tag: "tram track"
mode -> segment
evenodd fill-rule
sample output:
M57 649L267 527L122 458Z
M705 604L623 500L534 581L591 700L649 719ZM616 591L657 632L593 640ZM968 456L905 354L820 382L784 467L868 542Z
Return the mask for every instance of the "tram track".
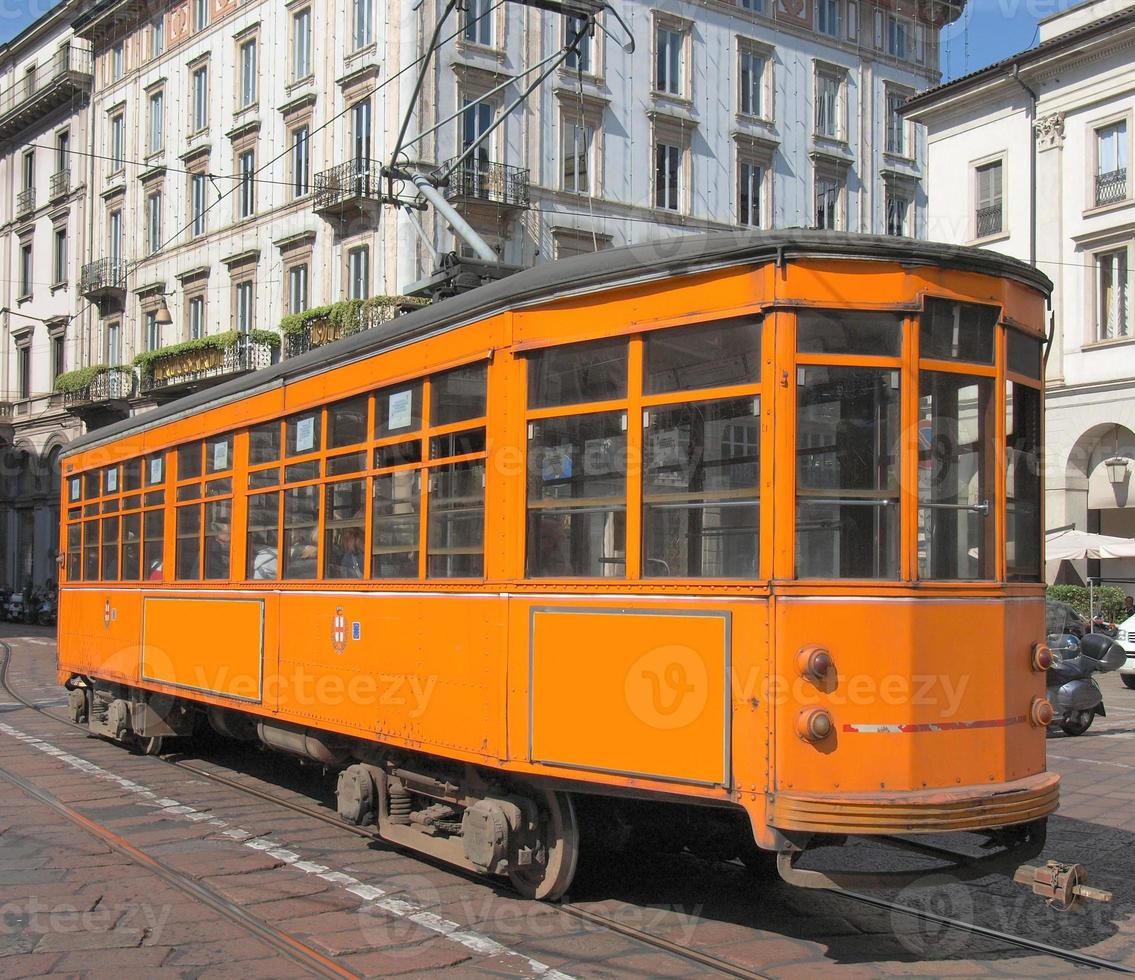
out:
M836 891L829 894L842 897L858 905L905 916L924 923L950 929L1063 961L1073 965L1135 976L1135 967L976 924L967 922L855 891ZM335 814L288 799L184 760L155 755L155 760L249 796L329 825L360 838L396 848L414 858L475 883L497 887L496 880L434 861L416 851L406 851L384 840L375 830L346 823ZM609 930L686 961L743 980L769 980L765 975L736 963L683 945L573 903L561 902L554 907L575 919ZM89 734L89 728L49 711L46 707L25 698L10 685L8 675L12 652L8 643L0 640L0 687L13 701L58 724ZM0 767L0 779L9 775ZM333 974L337 976L354 976L348 972Z

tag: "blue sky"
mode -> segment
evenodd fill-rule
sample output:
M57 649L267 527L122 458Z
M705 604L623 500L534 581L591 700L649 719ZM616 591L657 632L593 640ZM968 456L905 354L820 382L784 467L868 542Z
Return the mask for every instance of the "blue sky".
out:
M57 4L58 0L0 0L0 42L5 42L14 37L39 17Z

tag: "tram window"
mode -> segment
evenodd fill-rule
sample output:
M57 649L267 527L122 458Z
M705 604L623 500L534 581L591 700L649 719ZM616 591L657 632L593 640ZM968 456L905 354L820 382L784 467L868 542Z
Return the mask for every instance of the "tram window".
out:
M280 469L277 467L253 472L248 475L248 489L252 490L278 486L280 482Z
M325 579L361 579L364 573L365 557L366 480L352 480L328 485L326 489L325 513L324 574Z
M67 578L71 581L79 581L82 577L82 524L73 524L68 527L67 534Z
M757 576L759 549L759 401L749 398L682 405L649 410L645 438L645 480L643 492L643 577L753 578Z
M176 478L178 482L200 477L202 473L202 443L197 442L187 445L180 446L177 451L177 474Z
M428 523L428 575L432 578L478 578L484 574L484 537L485 461L478 460L437 467L430 472Z
M363 395L340 402L327 409L327 441L329 450L362 444L367 440L368 396Z
M195 580L200 578L201 564L200 560L201 554L200 541L202 508L200 504L196 504L177 508L176 530L175 578L179 580Z
M1006 386L1006 405L1007 461L1006 485L1007 507L1006 547L1007 577L1009 581L1040 581L1042 572L1041 561L1041 398L1039 390L1010 381Z
M611 412L538 421L529 425L527 569L529 577L624 577L626 573L626 414Z
M68 510L68 520L73 521L81 519L83 512L82 507L73 507Z
M898 370L861 367L810 366L797 369L797 479L796 574L798 578L893 579L899 575L900 380Z
M205 468L207 474L225 472L233 468L233 436L229 434L207 440L205 446Z
M279 492L273 492L251 496L248 505L247 552L247 578L255 580L275 580L278 576Z
M84 476L84 495L87 500L96 498L101 495L100 488L100 475L98 471L88 471Z
M137 581L141 576L141 549L142 545L141 528L142 516L139 512L122 516L122 543L121 578L125 581Z
M961 361L992 365L994 358L994 336L999 313L998 308L936 299L927 299L920 327L920 356L924 358Z
M797 316L797 351L806 354L839 354L896 357L901 356L903 315L876 311L829 311L801 310Z
M205 526L204 549L204 579L209 580L223 580L229 578L231 543L232 505L231 500L214 500L206 503L204 516Z
M231 495L232 492L233 482L231 477L209 481L206 485L206 497L214 497Z
M286 423L286 452L288 456L304 455L320 451L322 442L321 423L321 412L300 414L288 419Z
M280 461L280 440L281 428L280 423L275 421L249 430L249 466Z
M315 485L286 490L284 494L284 525L282 577L288 580L299 580L316 579L318 572L318 534L320 499L320 488Z
M1042 364L1042 345L1040 340L1026 335L1016 330L1007 330L1007 367L1009 372L1016 373L1035 380L1041 380Z
M124 463L122 467L122 490L127 493L139 491L142 485L142 460L136 459Z
M102 513L115 513L119 512L120 500L116 498L104 500L102 507Z
M164 576L164 512L160 510L146 512L144 516L143 572L146 579L160 581Z
M920 578L962 580L993 578L994 552L994 384L992 379L951 373L922 371L919 404L919 479L918 562Z
M430 440L430 459L441 459L484 452L486 447L485 429L479 429L433 437Z
M422 418L422 386L420 382L384 389L375 395L375 436L380 439L401 435L407 435L420 430Z
M116 581L119 576L118 564L119 524L119 518L115 517L102 520L102 554L101 579L105 581Z
M375 452L375 467L381 469L422 462L422 445L419 439L378 448Z
M178 486L176 498L179 502L196 500L201 498L202 485L199 483L194 483L179 487Z
M404 470L375 477L373 482L372 525L373 542L370 577L376 579L419 578L420 498L420 472L412 470Z
M529 356L528 373L528 406L532 409L620 399L626 397L628 344L625 338L618 338L552 348L536 352Z
M148 507L155 506L159 506L163 504L165 499L165 494L163 489L149 492L144 495L144 506Z
M647 334L644 339L645 378L644 387L646 395L758 383L760 375L761 343L761 318L747 317L694 326L658 330Z
M79 477L73 477L70 481L70 502L77 502L81 500L82 496L82 479Z
M83 512L84 516L88 517L92 516L96 516L100 513L101 509L98 503L84 505Z
M431 379L431 421L434 426L441 426L484 417L486 413L487 387L487 369L485 363L463 367L438 375Z
M164 481L164 457L160 454L156 454L147 458L145 466L146 485L150 487L162 484Z
M99 576L99 521L87 521L84 525L84 540L83 544L84 554L84 561L83 578L88 581L97 581Z
M361 451L330 458L327 462L327 476L347 475L364 471L367 467L367 451Z
M317 459L285 467L285 483L292 483L303 482L318 479L321 473L321 461Z
M129 496L124 497L122 504L123 510L134 510L141 507L141 494L134 494Z

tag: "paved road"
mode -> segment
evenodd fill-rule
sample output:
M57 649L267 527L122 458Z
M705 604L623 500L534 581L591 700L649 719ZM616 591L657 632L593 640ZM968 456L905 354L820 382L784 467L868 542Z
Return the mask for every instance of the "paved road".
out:
M461 976L576 977L721 975L720 971L549 906L537 905L281 807L82 734L0 697L0 770L34 787L36 794L0 778L0 978L41 975L106 977L122 970L147 977L284 977L312 975L323 956L347 974L370 976L446 971ZM612 864L574 905L767 977L813 976L820 970L843 977L910 976L1068 976L1076 969L1065 962L854 903L839 895L797 891L775 881L757 881L740 868L683 856L656 856ZM1116 902L1061 916L1003 879L960 885L928 877L921 889L891 897L953 916L1135 966L1135 696L1113 675L1102 678L1110 714L1082 738L1052 737L1049 765L1064 776L1063 811L1051 824L1048 856L1086 863L1096 884L1115 891ZM317 770L270 753L214 745L200 750L201 763L308 806L329 804L333 781ZM0 628L14 650L10 681L20 692L61 713L63 698L54 678L54 643L47 630ZM906 858L863 845L821 855L833 866L898 867Z

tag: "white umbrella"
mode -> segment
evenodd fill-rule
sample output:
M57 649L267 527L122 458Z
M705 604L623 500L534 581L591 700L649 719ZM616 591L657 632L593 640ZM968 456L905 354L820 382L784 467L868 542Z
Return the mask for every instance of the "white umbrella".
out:
M1072 529L1066 529L1050 533L1046 537L1046 561L1116 558L1135 558L1135 539L1096 534Z

